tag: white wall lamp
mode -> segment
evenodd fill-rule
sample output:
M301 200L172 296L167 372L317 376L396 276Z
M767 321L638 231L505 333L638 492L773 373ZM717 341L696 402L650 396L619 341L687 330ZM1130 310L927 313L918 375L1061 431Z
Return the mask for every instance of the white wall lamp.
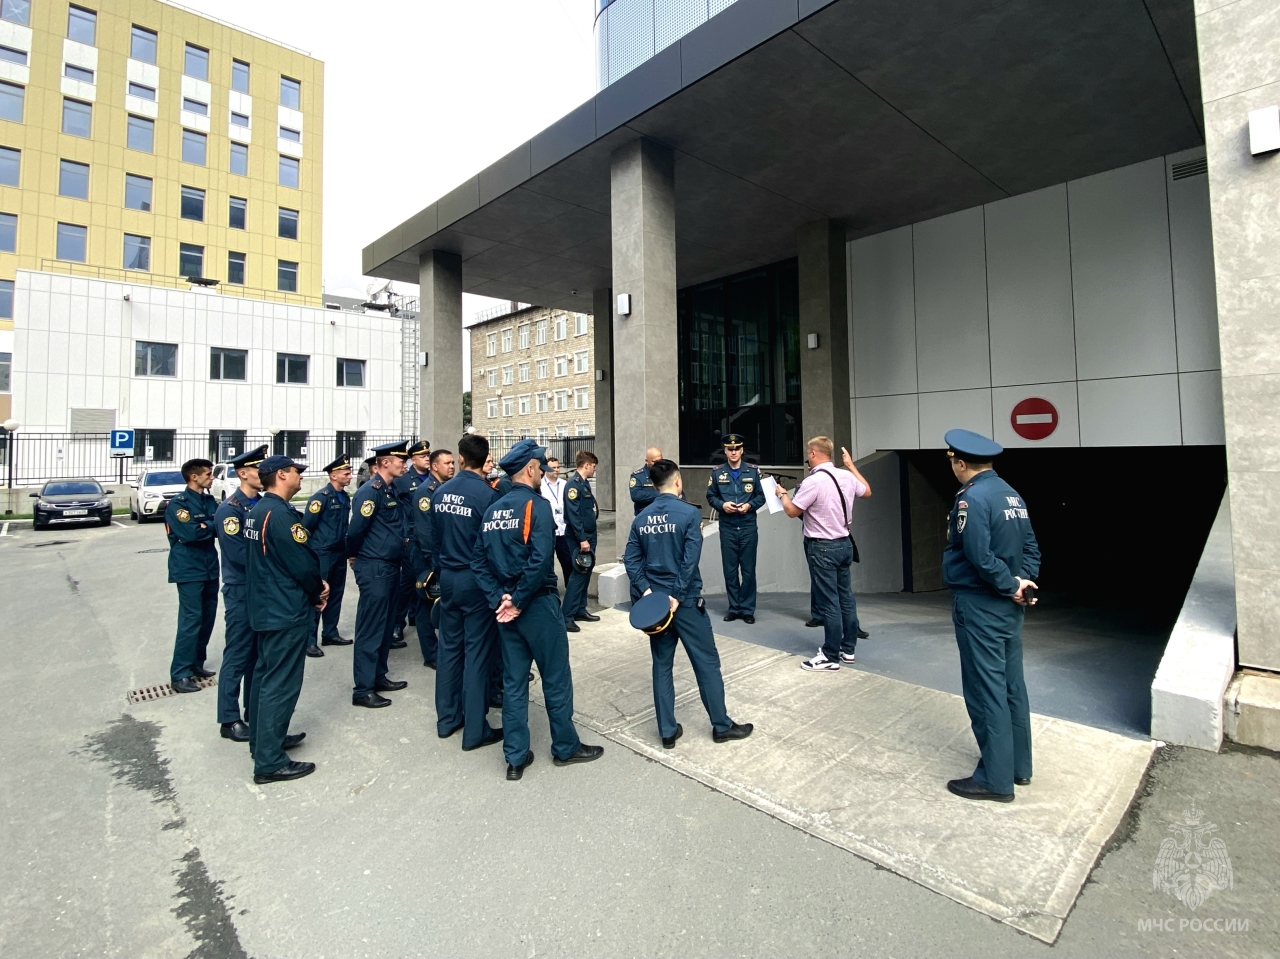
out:
M631 294L618 294L616 298L616 314L619 316L629 316L631 313Z
M1248 114L1249 126L1250 152L1255 156L1280 150L1280 106L1275 105L1252 111Z
M807 348L811 350L815 350L819 348L819 334L815 333L809 333L807 336Z
M422 368L428 368L429 353L425 351L419 353L419 363Z

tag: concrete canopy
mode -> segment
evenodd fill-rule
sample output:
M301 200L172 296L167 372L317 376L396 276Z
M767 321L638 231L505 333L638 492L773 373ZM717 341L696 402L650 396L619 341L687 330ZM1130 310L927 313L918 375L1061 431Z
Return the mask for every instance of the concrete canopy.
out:
M675 150L678 284L683 286L796 255L796 227L823 218L842 220L851 239L1204 143L1193 0L740 0L516 149L363 249L364 274L417 283L419 255L434 248L461 255L464 291L589 313L592 289L610 287L610 154L621 145L643 135Z

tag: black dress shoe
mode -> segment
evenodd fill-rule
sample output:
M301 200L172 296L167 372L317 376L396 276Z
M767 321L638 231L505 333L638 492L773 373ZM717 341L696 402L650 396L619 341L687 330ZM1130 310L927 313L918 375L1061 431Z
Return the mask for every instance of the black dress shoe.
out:
M742 616L742 620L745 624L750 625L755 625L755 618L753 614L746 614Z
M171 688L177 693L194 693L199 692L202 688L198 683L194 677L185 677L171 682Z
M204 668L202 665L192 666L192 671L194 676L199 679L205 679L214 677L217 672Z
M565 623L566 632L573 633L580 632L581 630L577 623L571 620Z
M325 654L323 650L317 645L314 644L307 647L306 652L306 656L313 658L323 657Z
M408 644L404 639L393 639L389 646L390 649L399 649L406 648Z
M563 766L594 761L600 757L604 751L603 746L581 744L577 751L565 759L553 757L553 765L558 766Z
M573 619L580 622L598 622L602 618L597 615L592 614L586 610L575 615Z
M407 681L392 681L388 679L380 682L376 682L374 688L375 692L397 691L406 688L408 684Z
M434 670L438 667L435 661L424 660L424 667Z
M282 743L282 747L287 750L294 748L301 744L306 737L306 732L291 734L286 735Z
M670 737L662 737L662 746L667 749L671 749L675 747L677 741L683 734L683 728L678 722L675 734Z
M399 641L403 639L404 635L404 626L397 626L393 628L392 637L393 641Z
M723 732L713 731L713 740L718 743L721 743L733 740L740 740L749 737L753 731L753 724L749 723L745 724L739 724L735 722L729 729Z
M734 621L740 618L738 614L734 612L728 612L723 616L723 621L728 622Z
M509 763L507 767L506 778L509 781L517 781L521 779L524 771L534 760L534 754L532 750L528 750L525 758L518 766L514 766Z
M248 742L249 738L249 729L248 724L240 720L229 723L224 723L220 725L220 733L221 737L240 743Z
M353 645L354 640L345 638L340 635L336 635L333 637L323 637L321 641L321 646L346 646Z
M392 701L380 695L376 692L372 692L361 696L353 696L352 703L355 706L361 706L369 708L379 708L391 705Z
M490 728L492 729L478 743L468 746L464 744L462 748L465 751L471 751L503 741L504 735L503 727Z
M438 738L443 739L447 739L464 728L462 723L446 732L438 732Z
M1015 797L1013 793L1007 794L997 793L978 783L971 777L962 779L952 780L947 783L947 788L951 793L964 798L978 800L987 800L1007 803L1013 801Z
M1028 786L1031 782L1031 777L1015 777L1014 781L1015 785L1022 786Z
M857 631L857 639L865 639L869 637L869 633L865 630L860 628Z
M807 627L822 627L824 624L823 620L815 618L811 618L803 624Z
M293 761L271 773L261 774L254 773L254 781L257 785L273 782L287 781L302 778L314 772L316 767L315 763Z

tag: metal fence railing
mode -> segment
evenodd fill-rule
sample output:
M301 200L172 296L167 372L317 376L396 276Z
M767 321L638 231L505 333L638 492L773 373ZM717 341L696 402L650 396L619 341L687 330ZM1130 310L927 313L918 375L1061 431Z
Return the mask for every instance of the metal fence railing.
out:
M535 439L547 448L549 457L557 458L565 471L574 469L575 455L580 449L595 453L595 435L584 436L559 436ZM496 465L521 438L515 437L488 437L490 444L490 452Z

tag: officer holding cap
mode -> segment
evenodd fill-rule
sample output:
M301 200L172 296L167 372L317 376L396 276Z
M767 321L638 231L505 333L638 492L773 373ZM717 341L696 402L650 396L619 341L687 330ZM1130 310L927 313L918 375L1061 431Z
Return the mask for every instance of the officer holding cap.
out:
M682 642L693 669L703 703L713 724L713 739L718 743L750 737L753 724L737 724L727 715L719 656L701 595L699 564L702 542L700 509L679 499L684 489L677 464L662 458L650 466L650 473L658 496L633 521L624 555L624 565L632 584L643 594L666 593L671 619L669 627L650 636L655 707L663 748L673 748L683 731L675 716L675 696L672 672L677 643Z
M1031 783L1032 765L1029 705L1023 673L1021 630L1026 606L1033 605L1041 556L1024 501L992 468L992 461L1003 447L978 433L957 429L945 434L952 471L961 485L949 517L948 538L942 561L943 580L952 590L952 613L961 663L963 696L981 756L972 776L947 782L948 790L963 798L1009 802L1014 799L1014 786Z
M422 573L422 557L417 548L412 513L415 490L430 478L429 468L431 448L429 442L420 439L408 445L409 466L393 483L402 507L405 524L405 548L401 563L400 581L396 599L392 648L402 648L408 645L405 635L406 620L409 625L416 625L419 615L426 612L420 609L415 585Z
M603 747L582 744L573 723L573 694L567 635L559 605L554 563L555 520L550 504L539 494L543 472L547 470L546 450L529 438L517 442L498 465L512 481L512 489L484 512L479 549L472 558L472 571L495 613L503 649L504 676L503 727L508 780L519 780L534 757L529 745L528 694L531 661L538 664L551 733L553 762L558 766L593 761L603 753Z
M341 637L339 627L347 570L346 536L350 520L350 498L346 491L352 479L350 457L344 453L323 468L330 480L312 495L305 507L302 520L310 535L310 543L320 563L322 575L331 590L323 613L317 613L317 625L321 626L320 644L326 646L352 646L352 640ZM314 641L306 652L310 657L324 656L323 650Z
M248 600L246 542L242 535L248 513L259 502L262 486L257 469L266 456L268 447L263 445L255 449L246 451L228 461L240 484L219 506L214 515L221 561L225 646L219 673L217 710L221 736L237 742L249 742L249 728L242 716L240 704L242 680L244 715L249 715L253 671L257 656L257 637L250 623Z
M257 467L265 492L246 517L244 532L251 625L258 635L259 651L254 671L250 720L250 753L254 760L254 781L259 784L301 778L315 771L315 763L290 761L284 750L299 744L306 734L288 735L288 729L303 683L305 651L315 635L314 610L323 607L329 591L321 576L319 562L309 545L309 534L289 501L300 490L302 466L286 456L269 456Z
M566 584L562 607L562 612L568 633L581 631L576 621L595 622L600 618L587 610L587 595L597 542L597 506L588 481L594 476L599 459L589 450L579 450L575 457L576 471L569 477L565 491L565 523L573 557L573 570Z
M347 550L359 590L353 661L354 682L352 704L373 709L388 706L393 702L382 696L381 692L403 689L408 682L390 680L387 674L394 622L395 602L405 538L405 520L393 483L405 471L408 458L407 442L401 441L374 448L374 467L370 479L357 492L353 500L351 520L347 532Z
M766 504L758 468L743 462L744 440L740 434L728 433L722 438L727 464L712 471L708 479L707 504L719 514L719 535L723 570L729 607L723 621L731 621L741 618L746 624L753 624L756 599L756 563L758 539L757 511Z

